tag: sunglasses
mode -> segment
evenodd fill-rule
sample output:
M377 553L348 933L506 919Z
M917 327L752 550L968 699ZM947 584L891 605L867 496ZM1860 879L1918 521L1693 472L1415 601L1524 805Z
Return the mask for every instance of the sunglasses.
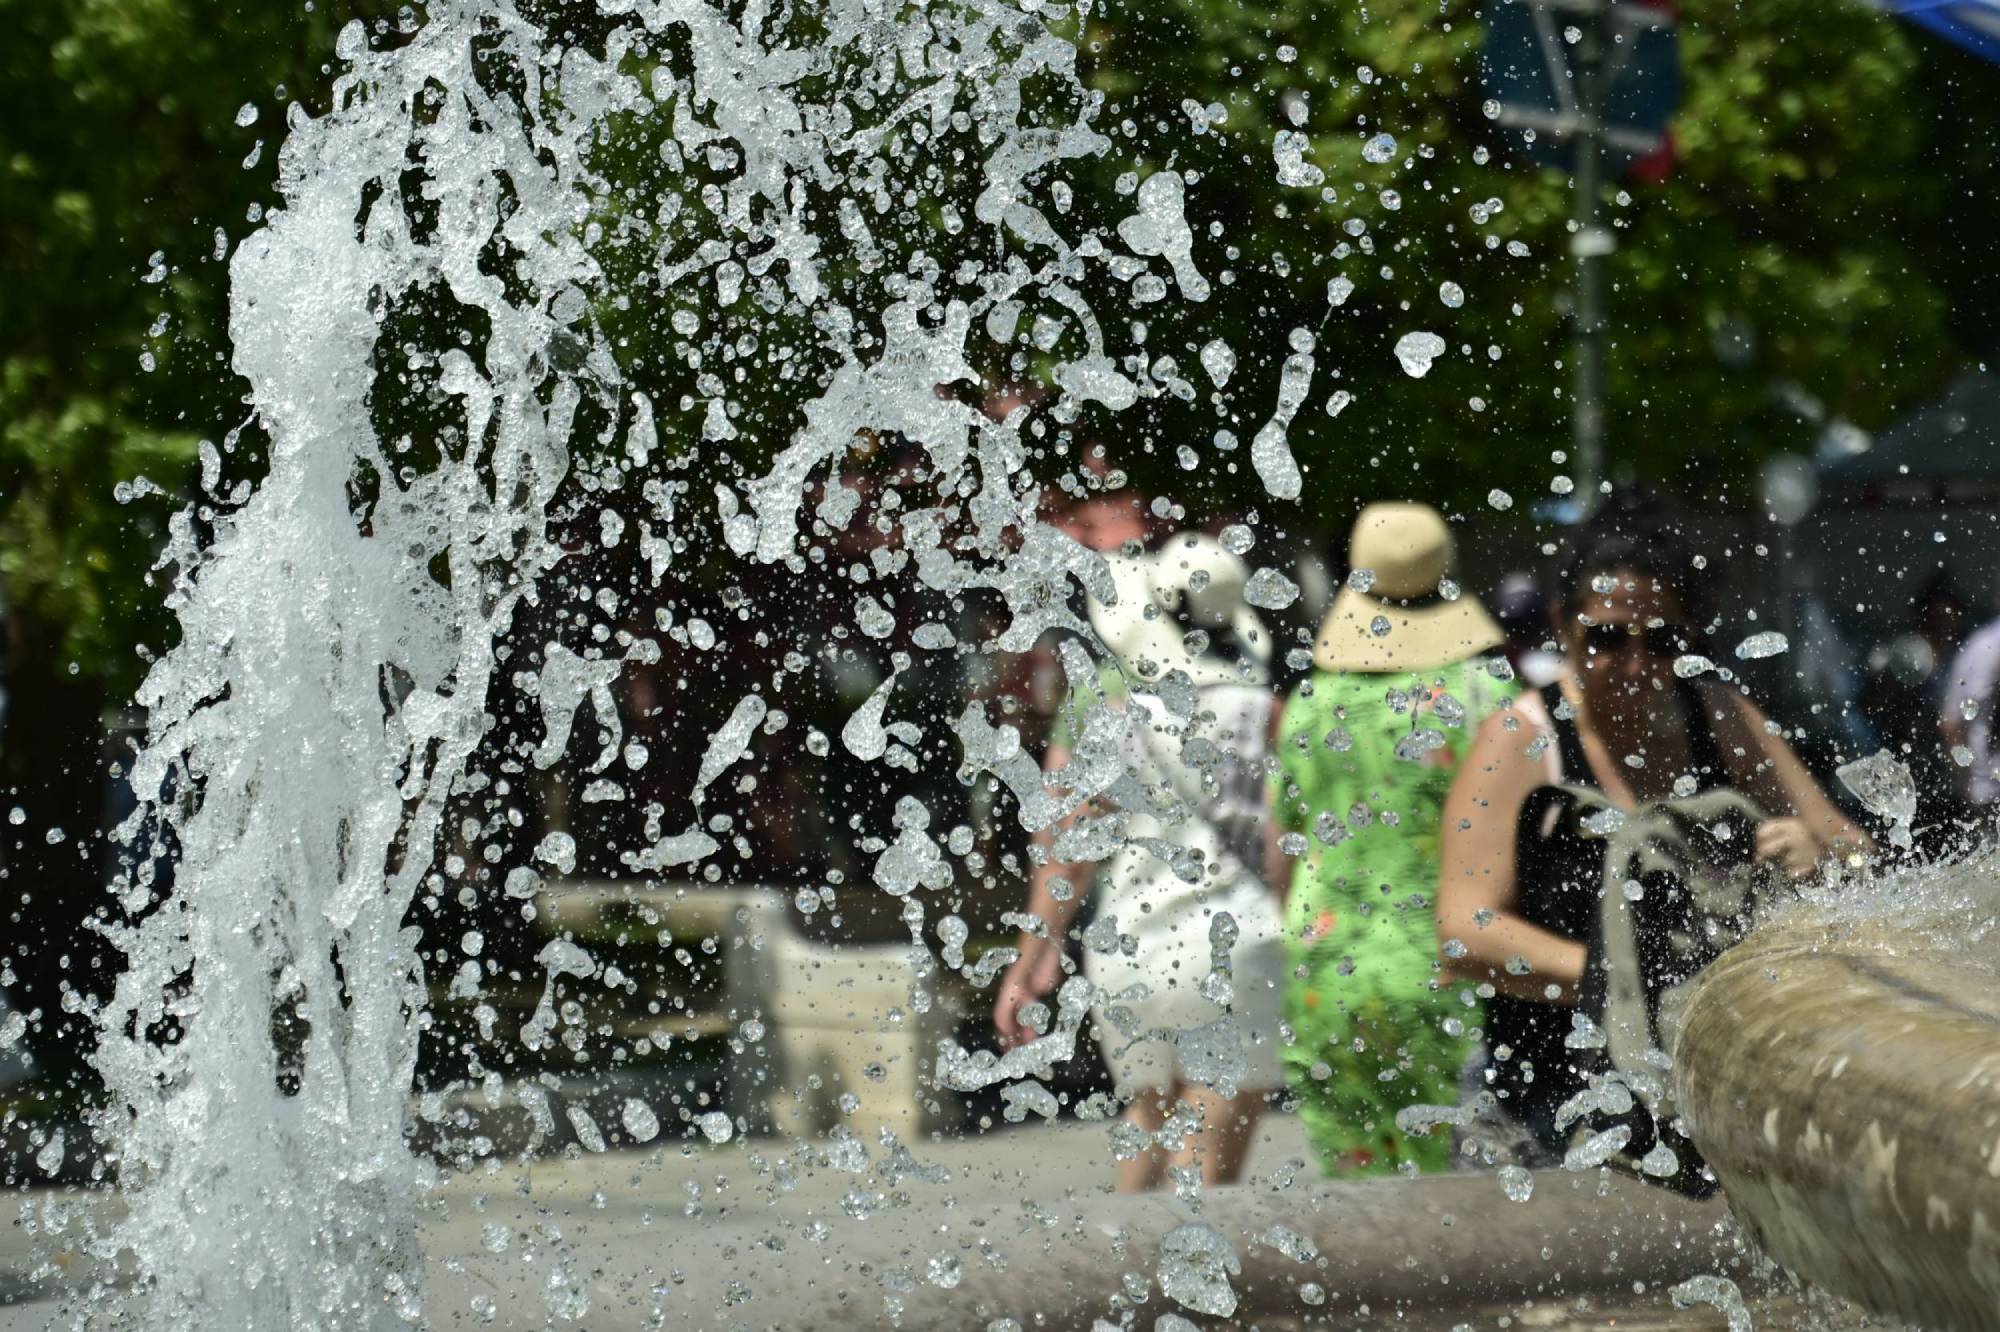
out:
M1672 625L1647 626L1635 622L1624 624L1595 624L1584 627L1583 642L1587 651L1601 655L1615 655L1623 652L1636 639L1648 656L1666 657L1680 654L1687 649L1691 641L1689 633L1684 627Z

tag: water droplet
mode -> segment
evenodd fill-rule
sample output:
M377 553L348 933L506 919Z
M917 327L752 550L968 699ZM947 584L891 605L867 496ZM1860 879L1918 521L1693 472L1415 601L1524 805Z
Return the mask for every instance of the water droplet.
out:
M1422 378L1428 374L1435 360L1446 352L1446 344L1442 338L1431 332L1418 331L1403 334L1394 346L1395 355L1405 373L1413 378Z
M1421 761L1432 752L1445 746L1446 742L1443 732L1427 727L1418 727L1399 738L1393 750L1394 756L1399 760L1411 762Z
M1623 811L1614 807L1607 807L1584 816L1579 822L1584 830L1597 836L1608 836L1626 823L1626 816Z
M1161 1240L1158 1277L1161 1293L1191 1311L1227 1318L1235 1312L1238 1301L1228 1278L1242 1270L1234 1249L1220 1231L1203 1222L1186 1222L1169 1231Z
M650 1142L658 1134L660 1127L657 1116L644 1100L635 1097L625 1099L621 1111L621 1123L632 1141L636 1143Z
M547 834L537 846L536 858L553 866L559 873L568 874L575 869L576 845L573 837L566 833L558 831Z
M1767 630L1752 634L1739 643L1735 650L1736 657L1741 660L1751 660L1768 658L1788 652L1789 641L1783 633Z
M697 1124L703 1134L711 1143L720 1144L727 1143L734 1135L734 1126L729 1116L721 1111L710 1111L698 1117Z
M233 120L237 127L247 127L255 123L259 115L259 110L253 102L246 102L239 107Z
M1532 1197L1534 1186L1533 1175L1528 1169L1515 1165L1502 1165L1497 1171L1504 1195L1512 1202L1526 1202Z
M1258 569L1244 585L1244 600L1250 605L1261 609L1280 610L1292 604L1298 598L1300 590L1297 584L1275 569L1267 568Z
M1244 555L1255 546L1255 534L1253 529L1243 524L1231 524L1224 527L1219 537L1219 541L1227 552L1234 555Z
M1386 133L1378 133L1365 142L1362 153L1365 160L1374 164L1383 164L1393 160L1397 150L1397 143L1394 137Z
M1676 658L1673 664L1673 670L1676 676L1684 679L1691 678L1715 670L1715 664L1707 657L1696 654L1685 654Z
M1376 615L1370 622L1370 631L1376 637L1380 638L1388 636L1392 629L1392 624L1386 616Z
M1737 1285L1730 1279L1717 1275L1703 1275L1688 1279L1673 1288L1669 1295L1675 1307L1685 1309L1697 1304L1710 1304L1725 1315L1729 1332L1751 1332L1753 1322Z
M1895 822L1890 834L1890 841L1897 846L1909 846L1911 841L1909 828L1917 812L1917 788L1910 769L1885 749L1871 756L1840 766L1834 774L1863 804L1870 812Z
M1327 284L1327 299L1329 304L1334 307L1342 306L1355 290L1355 283L1343 273L1329 280Z
M1594 1135L1585 1141L1569 1149L1564 1158L1563 1169L1574 1171L1593 1169L1603 1164L1623 1149L1632 1137L1632 1127L1626 1124L1617 1124Z
M1384 188L1380 193L1378 197L1381 206L1388 211L1399 211L1402 204L1402 198L1397 190Z
M1490 120L1497 120L1501 114L1502 108L1501 103L1496 99L1489 99L1483 101L1481 109L1486 118Z
M1371 569L1365 568L1357 568L1351 571L1347 579L1347 585L1353 590L1359 593L1365 594L1369 592L1375 584L1376 578L1375 572Z
M1460 307L1464 304L1465 294L1462 288L1457 283L1450 281L1445 281L1440 284L1439 291L1439 299L1446 307L1455 309Z
M1237 365L1236 355L1224 340L1218 338L1209 342L1202 347L1199 354L1200 363L1218 388L1225 386Z
M1510 509L1513 504L1513 498L1509 493L1501 489L1496 488L1489 491L1487 498L1489 505L1496 510L1503 511Z

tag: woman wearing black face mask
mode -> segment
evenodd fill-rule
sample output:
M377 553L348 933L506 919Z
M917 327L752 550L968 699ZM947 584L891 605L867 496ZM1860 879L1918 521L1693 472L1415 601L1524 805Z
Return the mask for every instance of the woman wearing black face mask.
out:
M1584 825L1608 830L1627 815L1713 792L1738 792L1759 815L1736 845L1789 878L1804 879L1832 859L1868 850L1867 838L1841 815L1748 697L1689 664L1690 679L1675 669L1676 660L1704 652L1689 589L1693 565L1672 533L1655 524L1613 518L1584 538L1563 580L1554 620L1569 672L1483 725L1445 803L1437 930L1443 965L1459 981L1492 986L1485 1030L1487 1061L1478 1083L1497 1096L1502 1114L1501 1153L1529 1166L1560 1159L1572 1126L1559 1111L1587 1084L1589 1028L1572 1022L1581 995L1602 997L1605 963L1595 950L1605 892L1604 840L1557 829L1565 808L1586 800L1601 812Z

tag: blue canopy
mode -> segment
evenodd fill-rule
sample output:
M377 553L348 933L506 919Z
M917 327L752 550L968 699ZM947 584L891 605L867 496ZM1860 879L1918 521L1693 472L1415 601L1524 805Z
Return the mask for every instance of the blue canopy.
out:
M1918 23L1987 59L2000 62L2000 0L1878 0L1882 7Z

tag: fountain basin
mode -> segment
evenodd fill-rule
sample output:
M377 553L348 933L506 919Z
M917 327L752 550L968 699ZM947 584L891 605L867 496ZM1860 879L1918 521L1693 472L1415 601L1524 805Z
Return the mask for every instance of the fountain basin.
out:
M1814 910L1765 926L1713 964L1698 982L1683 1018L1676 1056L1679 1101L1735 1212L1770 1255L1808 1279L1882 1313L1937 1328L2000 1328L2000 999L1991 958L1908 921L1909 911L1868 919Z

